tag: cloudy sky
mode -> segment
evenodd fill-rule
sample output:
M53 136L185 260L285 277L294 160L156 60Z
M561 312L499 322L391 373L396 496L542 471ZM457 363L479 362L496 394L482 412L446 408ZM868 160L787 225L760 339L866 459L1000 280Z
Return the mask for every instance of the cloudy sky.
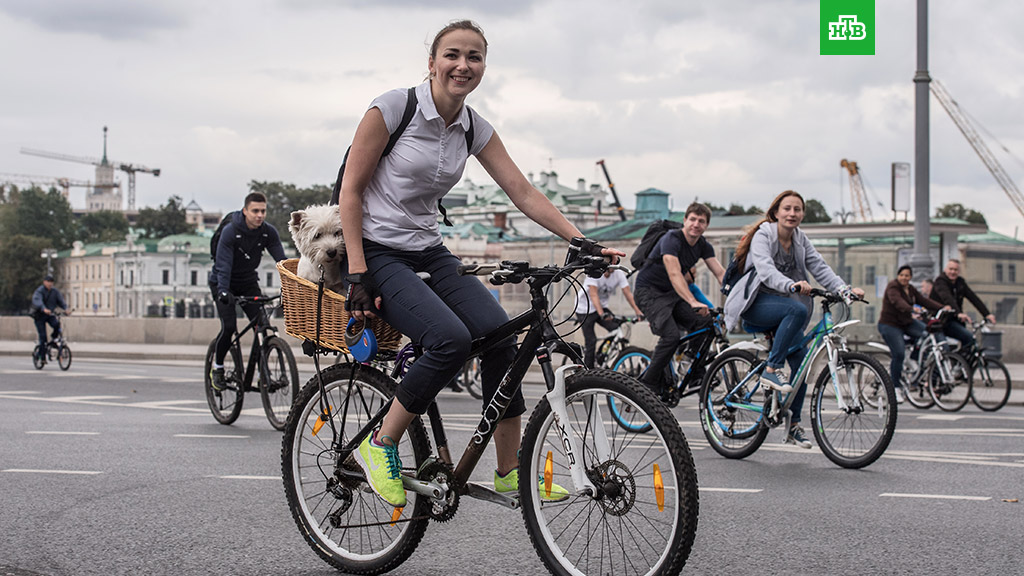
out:
M138 204L156 206L175 194L211 210L232 210L242 201L248 180L277 180L301 185L329 184L367 104L382 91L419 83L426 74L427 47L435 32L453 18L471 18L482 24L490 44L486 77L468 102L496 127L523 172L557 171L561 183L604 182L594 163L604 158L626 206L632 206L634 192L653 186L669 192L677 208L697 197L715 202L765 205L780 191L791 188L822 201L831 212L850 207L848 183L838 163L844 158L857 161L874 198L888 207L891 162L914 160L915 1L878 0L876 56L819 56L818 0L545 0L412 1L364 0L0 0L0 39L5 63L0 102L0 171L93 179L92 167L21 155L22 146L88 157L102 154L102 126L109 126L109 157L163 169L162 176L138 175ZM931 3L929 70L988 133L984 135L1015 182L1024 176L1024 41L1020 32L1024 4L1000 0ZM958 201L983 212L994 229L1012 236L1023 219L937 102L932 98L931 187L933 206ZM488 181L485 171L472 160L465 175L477 182ZM72 204L84 205L84 190L72 191ZM876 204L875 215L890 215Z

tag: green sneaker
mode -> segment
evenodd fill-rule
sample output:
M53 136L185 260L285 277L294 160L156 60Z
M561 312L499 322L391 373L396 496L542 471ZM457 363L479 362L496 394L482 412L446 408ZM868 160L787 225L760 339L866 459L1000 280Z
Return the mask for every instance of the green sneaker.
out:
M216 391L222 391L226 388L225 373L224 368L212 368L210 374L212 388Z
M519 479L518 468L515 468L502 478L496 470L494 476L494 481L495 491L501 494L506 494L512 492L518 492L519 486ZM543 477L538 476L540 498L544 502L559 502L568 499L569 495L568 491L559 485L552 483L550 491L545 490Z
M371 440L377 433L366 437L353 455L356 461L363 470L368 483L374 492L382 499L394 508L405 507L407 500L400 474L402 465L397 450L391 438L387 436L382 437L392 443L378 446Z

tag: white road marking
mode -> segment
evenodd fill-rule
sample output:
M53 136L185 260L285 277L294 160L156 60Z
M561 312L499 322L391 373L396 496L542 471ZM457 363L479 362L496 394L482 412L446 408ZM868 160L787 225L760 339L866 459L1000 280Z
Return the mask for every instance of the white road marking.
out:
M185 438L205 438L228 439L246 439L250 437L249 435L226 435L204 434L176 434L172 437Z
M0 393L4 394L15 395L37 395L43 393L38 390L19 390L17 391L4 391Z
M991 497L970 496L948 495L922 494L885 493L884 493L879 495L882 497L909 498L956 500L979 501L986 501L991 500Z
M46 470L24 469L6 469L0 471L4 472L19 473L29 473L52 474L81 475L95 475L102 474L102 471L83 471L61 470Z
M966 418L962 415L952 415L932 414L930 415L923 415L917 416L917 420L927 420L950 421L956 421Z
M103 376L103 379L108 380L139 380L150 379L143 375L134 375L126 374L124 375L107 375Z
M97 395L95 396L67 396L50 398L46 398L47 401L77 403L80 402L91 402L105 400L118 400L127 398L126 396L104 395Z
M99 432L87 432L65 431L26 431L25 434L36 435L80 435L84 436L93 435L99 435Z
M215 478L223 479L246 480L271 480L280 481L282 478L279 476L268 476L246 475L225 475L223 476L218 476Z
M197 409L196 412L182 412L166 413L161 416L184 416L189 417L204 416L208 416L209 414L208 410Z
M85 412L63 411L43 411L39 414L46 415L81 415L98 416L102 414L101 412Z
M763 492L763 489L750 489L728 488L702 487L698 487L700 492L714 492L737 493L758 493Z
M133 406L147 408L158 408L156 409L174 407L175 405L194 404L206 404L206 402L202 400L168 400L164 401L141 402L133 404Z

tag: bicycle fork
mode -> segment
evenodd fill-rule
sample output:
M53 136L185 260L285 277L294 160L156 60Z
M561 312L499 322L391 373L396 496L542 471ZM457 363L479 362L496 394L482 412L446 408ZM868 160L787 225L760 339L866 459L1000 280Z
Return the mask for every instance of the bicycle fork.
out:
M596 488L587 477L580 458L582 454L573 436L567 431L566 424L569 420L565 400L565 373L584 369L583 365L574 365L559 366L554 372L554 385L546 395L554 417L554 423L560 438L570 472L577 494L592 496L597 493ZM586 400L586 409L588 416L588 424L594 432L596 457L598 462L604 462L609 458L611 451L600 410L596 403L596 398L591 397Z

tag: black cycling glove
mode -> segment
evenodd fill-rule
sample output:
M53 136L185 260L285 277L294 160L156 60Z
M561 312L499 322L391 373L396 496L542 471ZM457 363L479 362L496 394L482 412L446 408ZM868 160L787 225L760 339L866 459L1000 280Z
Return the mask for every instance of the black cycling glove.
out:
M218 295L218 299L222 304L229 305L234 303L235 299L234 295L228 291L221 291Z
M580 237L574 237L570 242L565 264L568 265L578 260L584 256L594 256L605 257L602 253L605 247L591 239Z
M348 274L345 279L349 284L345 305L345 311L364 311L379 312L374 303L375 299L380 295L379 289L371 274L368 273Z

